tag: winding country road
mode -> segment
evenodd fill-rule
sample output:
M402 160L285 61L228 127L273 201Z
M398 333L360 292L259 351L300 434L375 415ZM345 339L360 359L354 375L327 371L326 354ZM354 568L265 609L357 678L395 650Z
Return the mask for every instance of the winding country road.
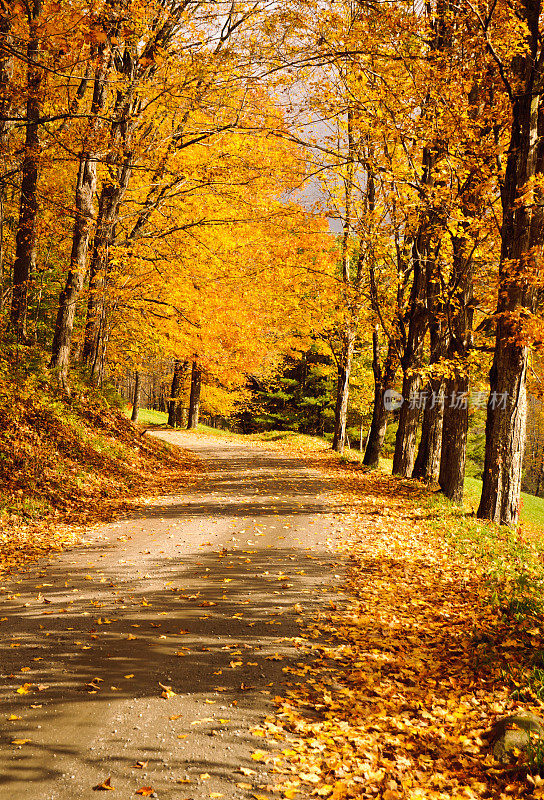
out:
M22 574L5 580L0 588L0 717L2 721L0 785L1 800L79 800L98 796L93 788L110 778L113 798L131 798L142 787L151 787L160 800L201 800L215 796L239 800L263 793L274 778L251 755L257 748L266 749L267 743L251 734L251 728L273 709L271 700L291 678L282 668L301 659L293 638L299 636L301 620L329 599L342 570L329 545L342 524L323 475L297 459L250 444L185 433L161 432L160 437L197 452L206 467L199 481L183 494L154 499L130 516L87 532L88 545L39 562Z

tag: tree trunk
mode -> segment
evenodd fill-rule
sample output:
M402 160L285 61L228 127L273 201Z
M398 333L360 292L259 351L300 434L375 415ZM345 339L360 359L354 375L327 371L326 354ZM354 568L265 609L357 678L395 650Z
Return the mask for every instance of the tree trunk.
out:
M402 395L404 400L400 410L398 427L395 442L395 448L392 473L404 477L411 477L416 454L416 446L417 432L420 414L419 398L422 384L421 378L417 375L406 375L403 379Z
M445 401L443 418L442 449L440 465L439 483L444 495L456 504L462 504L464 488L468 423L468 389L469 385L468 376L459 376L446 381Z
M96 190L98 153L91 152L85 148L80 155L75 197L75 213L70 264L65 285L60 295L53 340L50 367L57 369L60 383L68 392L68 372L71 354L71 348L76 306L82 291L87 270L87 260L91 228L94 217L94 197ZM110 58L109 54L102 50L95 78L91 114L92 119L90 136L96 135L97 125L97 117L104 108L106 93L106 80ZM81 96L84 92L84 86L82 82Z
M335 411L335 426L332 447L333 451L343 454L345 443L348 405L349 401L350 381L351 370L356 337L355 328L350 326L346 331L345 340L341 363L339 369L337 388L337 397Z
M131 419L133 423L137 422L140 407L141 385L141 374L139 370L135 370L135 381L133 397L133 405Z
M19 341L25 341L27 336L26 328L30 282L35 269L37 257L37 227L39 206L38 199L38 183L40 148L39 129L42 101L43 69L39 66L40 48L40 39L37 28L37 19L41 12L41 3L37 2L33 8L27 51L27 78L26 131L21 175L20 208L13 268L13 288L10 318L10 325Z
M384 398L386 391L393 388L398 361L396 357L396 349L392 342L389 343L387 354L382 368L380 361L379 345L377 327L373 333L373 362L374 384L374 399L372 419L363 460L363 464L372 468L378 467L382 448L386 433L389 413L385 405Z
M168 425L171 427L181 427L182 404L180 398L180 393L183 387L183 378L188 366L188 362L183 362L177 358L174 363L174 371L172 381L170 397L168 403Z
M131 157L127 155L124 164L119 172L119 182L104 185L101 192L96 230L93 244L91 260L89 294L83 351L83 361L89 366L91 381L96 382L97 369L102 337L105 333L106 293L109 267L109 248L115 241L115 229L119 214L119 208L128 186L131 172Z
M191 384L188 421L187 428L190 429L196 429L198 424L199 418L200 401L202 377L201 371L196 362L193 360L191 376Z
M444 412L442 396L443 390L443 381L434 379L430 381L424 394L425 401L421 432L421 437L418 452L412 472L412 477L430 484L438 482L440 470Z
M536 261L541 257L543 237L542 190L536 187L527 189L528 181L544 172L544 156L541 143L544 131L543 114L540 108L540 94L544 69L540 27L541 1L529 0L518 7L520 16L527 25L527 53L512 60L512 68L516 74L516 93L512 99L512 115L511 136L501 197L503 210L501 260L499 270L499 291L496 338L493 363L490 373L490 395L487 408L485 458L481 501L478 510L478 517L514 527L518 523L527 408L526 395L526 379L528 359L528 346L522 325L524 308L531 309L534 301L534 290L530 282L537 269Z
M413 277L408 308L408 332L405 340L401 363L403 374L402 396L404 401L400 409L399 422L396 436L393 463L393 473L410 478L414 464L417 432L420 413L419 396L421 389L421 378L412 371L421 365L427 318L425 306L426 274L423 262L428 250L428 224L426 220L422 220L419 233L412 248Z
M3 118L12 116L12 100L10 88L13 76L13 57L10 52L0 53L0 152L5 152L5 139L13 123ZM5 292L6 281L4 235L6 190L4 169L8 167L4 165L0 179L0 314L4 312ZM12 22L13 18L7 7L0 12L0 41L11 48L13 44L13 37L11 33Z

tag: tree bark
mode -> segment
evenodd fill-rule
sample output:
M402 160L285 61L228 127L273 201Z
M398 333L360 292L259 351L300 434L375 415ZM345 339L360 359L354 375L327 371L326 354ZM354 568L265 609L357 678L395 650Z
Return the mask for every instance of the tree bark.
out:
M13 287L10 317L10 327L15 333L18 341L26 341L27 335L26 326L31 277L35 270L37 255L37 227L39 207L38 196L38 183L40 150L39 125L42 103L43 70L39 64L40 44L37 21L41 13L41 1L33 4L30 13L30 28L27 49L27 80L26 127L24 151L21 173L20 208L18 225L16 235L16 245L13 269Z
M349 402L350 379L356 336L356 332L354 327L348 326L345 335L345 339L342 357L338 370L337 397L335 411L335 426L332 447L333 450L341 454L343 453L345 445L348 404Z
M182 423L182 403L180 399L180 393L183 387L183 381L184 375L188 367L188 362L183 362L177 358L174 363L174 368L170 396L168 403L168 425L171 427L180 427Z
M473 294L473 284L470 252L472 248L466 236L452 237L453 249L453 266L450 282L452 286L451 299L448 305L448 341L447 355L452 373L446 383L446 397L444 413L439 483L444 495L457 504L462 504L463 498L466 461L466 449L469 420L468 405L469 383L467 358L472 344L472 332L473 312L471 303Z
M445 403L443 417L442 448L440 465L439 482L440 487L445 496L456 504L462 504L463 500L466 458L466 450L468 427L468 395L469 381L468 376L458 376L446 381Z
M527 26L527 52L513 60L512 67L516 74L516 93L512 98L512 114L511 135L501 199L503 212L501 258L499 269L499 290L496 338L493 363L490 373L490 394L487 407L486 442L482 494L477 517L513 527L518 523L527 408L526 393L526 379L528 359L528 346L522 324L524 309L531 309L534 301L534 290L531 284L531 272L536 269L535 260L541 257L543 237L542 191L537 188L527 190L528 181L544 172L544 154L542 144L543 124L540 95L544 69L540 26L541 0L528 0L519 6L518 12Z
M443 397L444 385L440 379L434 379L428 383L425 393L426 398L421 429L421 437L417 454L412 473L412 477L430 484L438 482L440 471L444 413L443 401L439 398Z
M373 335L373 362L374 384L374 399L372 419L363 460L363 464L372 468L378 467L382 448L386 433L389 414L384 401L385 392L393 388L398 361L394 344L390 341L383 368L380 361L378 333L376 325Z
M425 273L422 262L428 246L423 224L422 231L413 246L413 278L408 309L408 332L401 360L403 375L402 395L404 400L400 410L393 462L393 473L409 478L412 473L415 457L416 440L420 409L417 399L422 384L421 377L412 371L421 365L426 323L426 313L424 305L425 291Z
M100 194L98 216L91 257L89 296L82 358L89 368L91 380L96 382L101 344L101 340L105 333L105 315L106 311L105 294L107 287L109 264L109 249L115 240L115 230L119 214L119 208L127 189L131 173L131 154L126 154L124 163L119 170L118 181L105 183Z
M395 448L392 473L404 477L411 477L416 454L416 446L417 434L420 412L418 401L413 399L418 397L422 386L421 378L416 374L405 375L403 379L402 394L404 401L399 414L399 422L395 442Z
M88 149L88 140L80 156L75 196L75 215L70 263L65 285L60 295L53 340L50 367L58 370L59 381L68 393L68 374L76 306L82 291L87 270L87 260L92 223L94 219L94 197L96 190L98 153ZM95 138L98 126L97 117L104 108L106 93L106 81L111 54L102 49L99 56L99 64L96 72L91 110L91 128L89 138ZM84 93L85 87L82 81L81 93Z
M131 422L136 423L137 421L140 407L141 387L141 374L139 370L135 370L135 381L133 397L133 404L131 418Z
M200 401L202 378L202 373L195 360L192 364L190 398L189 407L189 411L187 429L196 429L198 424L199 418Z
M13 76L13 57L10 52L0 53L0 153L5 157L7 133L13 124L5 118L12 115L12 99L10 91L10 86ZM4 310L6 277L5 262L4 234L6 190L5 179L5 172L0 177L0 315ZM11 33L12 23L12 16L3 3L0 12L0 40L7 46L12 46L13 38Z

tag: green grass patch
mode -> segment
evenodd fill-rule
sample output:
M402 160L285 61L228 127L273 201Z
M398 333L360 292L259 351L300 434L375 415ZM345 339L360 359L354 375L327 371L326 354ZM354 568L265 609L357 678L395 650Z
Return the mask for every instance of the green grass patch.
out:
M220 437L231 437L237 435L226 429L222 429L213 427L203 424L199 423L197 427L197 432Z
M157 411L150 409L141 408L138 415L138 424L168 425L168 414L165 412ZM125 408L125 415L130 418L133 409L129 406Z
M544 499L526 493L522 493L521 498L520 521L523 527L528 527L538 533L544 534ZM465 477L465 505L472 510L476 511L479 504L482 487L482 481L478 479L470 477Z
M255 434L251 434L247 437L251 440L267 442L277 442L287 444L297 448L302 448L312 450L321 450L330 448L330 443L323 438L318 436L312 436L289 430L283 431L274 430Z
M530 535L522 529L515 530L480 521L469 515L462 509L454 506L441 495L433 495L430 501L432 510L431 525L435 525L445 537L454 552L474 565L475 570L484 577L489 590L491 603L506 613L520 619L526 616L544 613L544 536Z

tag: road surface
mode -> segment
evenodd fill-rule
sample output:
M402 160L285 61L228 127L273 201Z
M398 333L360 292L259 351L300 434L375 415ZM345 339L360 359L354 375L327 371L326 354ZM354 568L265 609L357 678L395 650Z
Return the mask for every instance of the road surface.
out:
M180 432L160 432L164 439L195 451L204 462L203 475L183 494L154 498L126 518L93 528L87 535L88 544L37 563L22 574L5 579L0 589L0 717L2 721L0 788L1 800L79 800L98 797L93 787L110 782L113 797L128 798L148 786L160 800L244 799L265 791L274 779L265 765L251 758L253 751L270 746L250 730L273 709L272 698L285 689L291 677L283 668L302 659L296 644L303 618L310 619L317 606L328 602L342 570L330 545L342 524L323 475L298 459L254 445Z

